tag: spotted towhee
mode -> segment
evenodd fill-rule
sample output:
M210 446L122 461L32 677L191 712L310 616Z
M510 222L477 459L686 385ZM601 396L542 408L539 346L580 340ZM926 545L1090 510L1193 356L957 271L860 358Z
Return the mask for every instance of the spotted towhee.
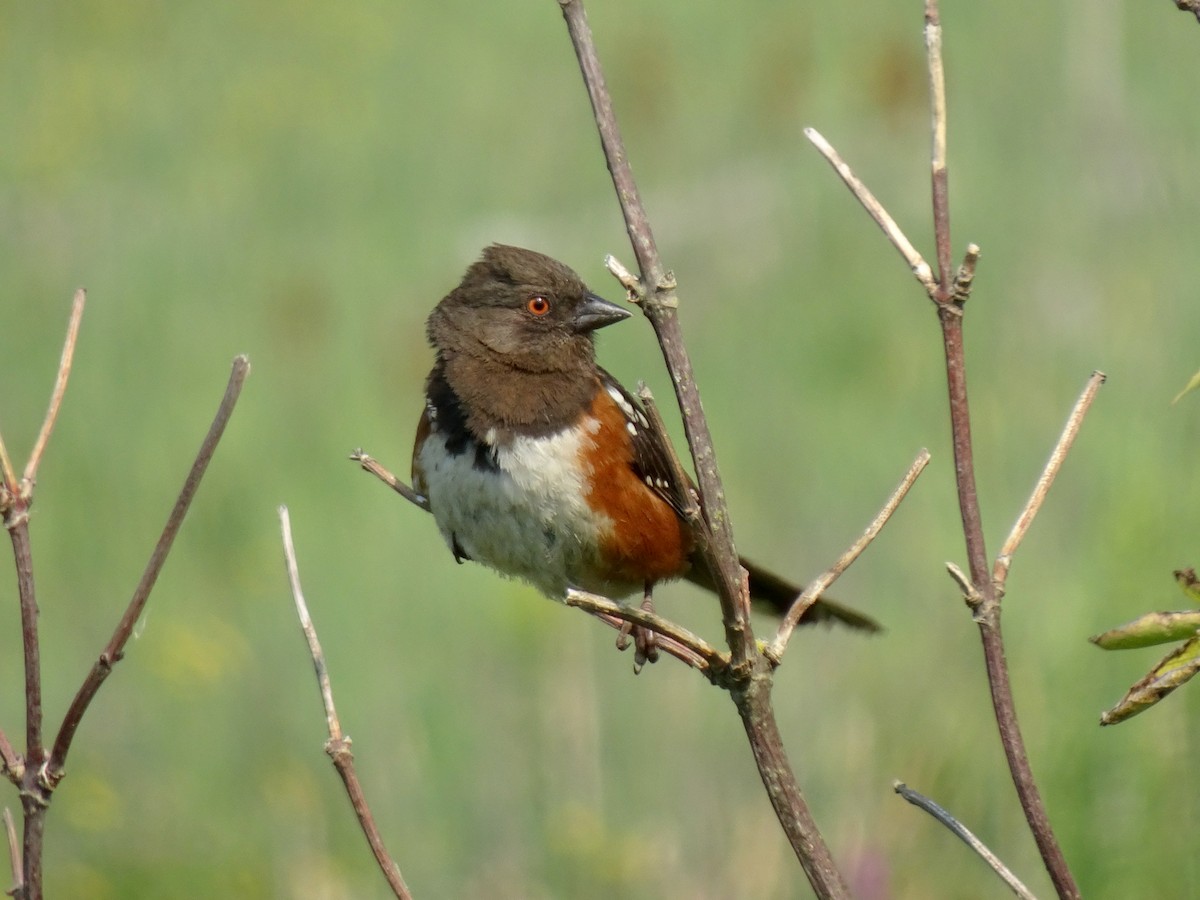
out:
M512 246L492 245L429 315L427 337L436 351L436 362L427 380L425 408L418 425L413 460L413 487L422 494L457 561L470 559L529 582L550 597L562 600L569 586L618 599L645 590L662 580L684 577L711 589L712 581L682 515L689 484L680 484L667 452L638 402L595 359L593 331L628 317L629 311L592 293L572 269L544 255ZM749 573L751 597L782 613L801 591L796 585L742 560ZM807 611L803 622L839 621L865 631L879 628L870 617L823 599Z

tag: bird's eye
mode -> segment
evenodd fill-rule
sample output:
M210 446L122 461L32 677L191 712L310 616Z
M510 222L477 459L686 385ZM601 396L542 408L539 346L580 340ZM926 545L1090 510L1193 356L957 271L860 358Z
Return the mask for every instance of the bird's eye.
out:
M526 308L533 316L540 317L546 315L551 309L550 301L544 295L534 295L527 301Z

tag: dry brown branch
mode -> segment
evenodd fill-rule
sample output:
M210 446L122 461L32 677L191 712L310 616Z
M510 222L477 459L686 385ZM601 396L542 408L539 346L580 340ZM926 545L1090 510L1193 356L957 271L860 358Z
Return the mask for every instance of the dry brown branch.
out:
M11 896L15 896L24 889L24 879L20 845L16 833L13 817L9 808L5 807L3 811L3 823L9 851L10 861L10 867L13 879L13 886L7 893Z
M638 280L610 265L622 284L637 299L655 331L675 392L694 466L701 510L709 532L701 549L720 598L726 641L730 649L730 667L719 682L728 690L741 716L761 777L779 821L816 894L822 898L845 897L849 893L802 795L783 745L770 701L772 682L770 661L760 652L750 624L747 582L739 561L709 429L679 325L675 278L662 262L628 161L582 0L559 0L594 114L603 152L641 274Z
M625 605L601 596L569 588L565 599L566 605L582 609L594 615L608 617L615 620L639 625L653 631L662 640L658 646L686 663L707 673L719 672L728 667L728 657L693 633L675 623L637 605Z
M280 506L278 511L281 523L282 539L289 582L298 617L311 654L325 713L329 739L324 746L342 780L357 818L375 858L394 895L401 900L411 900L411 896L396 863L387 851L358 779L354 765L350 738L343 734L335 706L325 658L303 595L287 506Z
M31 491L36 482L36 475L43 454L55 425L68 382L86 299L86 291L81 288L75 292L68 327L55 384L44 421L23 473L22 491Z
M888 239L905 260L915 278L932 295L937 285L930 267L896 222L865 184L857 177L831 144L815 128L805 127L804 134L830 164L843 182L880 228Z
M582 0L558 0L593 110L603 151L641 275L633 290L629 276L621 282L640 299L640 306L653 327L672 380L694 466L701 508L713 538L704 549L704 557L715 581L721 604L727 643L731 647L733 669L745 671L758 656L748 617L748 599L742 595L743 580L710 432L679 325L675 277L663 265L627 156Z
M876 516L861 535L826 572L809 584L793 604L781 623L775 637L764 649L764 654L776 665L780 664L791 636L804 614L842 573L859 557L876 537L894 513L930 460L930 454L926 449L922 449L897 487Z
M1099 390L1106 380L1105 374L1097 371L1092 374L1070 414L1063 430L1030 497L1000 551L993 568L993 579L999 591L1003 592L1012 558L1041 507L1078 433L1083 421Z
M912 804L925 811L968 845L1010 888L1021 900L1037 900L1028 889L994 853L967 828L945 809L929 798L898 781L894 785L895 792Z
M12 782L19 785L24 773L24 764L6 735L0 730L0 762L3 774Z
M48 790L52 790L63 775L66 758L79 725L92 700L116 663L122 659L124 648L144 610L149 597L237 402L250 368L248 357L241 355L234 359L226 389L213 421L199 449L140 580L113 634L73 699L58 732L52 752L45 768L45 780Z
M10 509L14 500L20 494L20 485L6 446L0 434L0 514L7 518Z
M950 272L951 245L947 153L947 114L940 18L936 0L925 0L925 30L932 116L931 189L939 279L930 285L917 275L936 306L942 329L957 490L967 554L969 577L955 567L950 570L962 588L979 628L996 722L1016 792L1046 867L1060 897L1075 898L1080 893L1052 830L1029 763L1016 714L1000 624L1000 586L990 578L974 467L963 333L963 311L974 276L980 248L971 243L957 272ZM839 168L839 173L862 203L869 192ZM910 262L919 257L906 253L891 231L884 230ZM997 560L998 572L1008 566ZM881 222L881 215L872 210L872 216ZM1023 530L1015 535L1018 543Z
M42 840L46 805L51 787L47 784L44 770L46 755L43 743L43 722L37 604L28 523L37 469L56 420L70 371L84 304L80 291L75 296L56 380L47 414L24 471L24 476L19 482L4 442L0 438L0 467L4 481L0 489L0 512L12 543L17 577L23 647L26 715L26 749L24 760L20 760L5 737L0 751L7 775L20 787L24 817L22 877L13 894L25 900L40 900Z
M426 512L430 511L428 499L400 479L360 448L353 451L349 457L352 461L358 462L361 468L374 475L407 500Z

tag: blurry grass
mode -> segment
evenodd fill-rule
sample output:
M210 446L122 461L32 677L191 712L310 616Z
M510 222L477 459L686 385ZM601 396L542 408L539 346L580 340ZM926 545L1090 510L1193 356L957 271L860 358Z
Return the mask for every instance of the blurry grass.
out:
M48 724L53 727L133 587L218 398L233 354L249 352L255 371L150 606L144 631L86 719L47 832L51 896L371 897L384 892L322 752L322 719L283 577L274 505L291 505L306 592L329 656L341 711L388 840L419 897L796 897L807 891L774 823L728 701L691 674L663 664L634 680L606 631L482 570L454 565L431 524L343 459L358 444L403 471L428 361L422 319L484 242L522 241L567 260L609 295L602 254L629 256L570 49L553 3L480 4L40 3L0 11L0 270L0 424L16 456L30 446L48 393L72 288L91 289L74 379L40 482L33 533L42 610ZM1047 888L1002 765L974 630L941 565L961 558L936 322L902 265L799 135L813 123L837 145L922 246L928 246L927 146L918 5L811 9L780 2L708 7L667 1L590 10L628 144L666 260L680 276L685 322L744 552L801 577L821 570L861 529L921 445L935 461L896 521L837 590L888 624L876 641L823 632L799 640L779 677L777 707L802 780L835 850L866 897L978 897L999 887L974 859L890 793L895 776L934 796L970 824L1037 891ZM967 326L975 434L990 549L997 549L1089 371L1111 377L1012 573L1005 622L1022 725L1051 815L1088 897L1171 896L1196 879L1195 697L1186 689L1137 722L1101 732L1096 717L1145 666L1101 655L1084 640L1102 626L1174 600L1170 570L1194 562L1196 404L1166 405L1197 366L1195 149L1200 139L1190 88L1198 34L1174 11L1076 3L1052 10L1036 3L946 5L956 253L971 239L985 249ZM670 394L647 329L633 325L602 335L601 358L620 376ZM16 739L22 714L16 613L0 633L0 725ZM716 635L715 609L682 586L663 597L667 610Z

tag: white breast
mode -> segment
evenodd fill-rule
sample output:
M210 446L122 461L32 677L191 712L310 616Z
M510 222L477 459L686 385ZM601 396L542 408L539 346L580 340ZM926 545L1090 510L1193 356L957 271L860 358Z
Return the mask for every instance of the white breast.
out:
M446 453L444 437L435 431L424 443L419 460L424 471L430 507L444 538L453 549L455 543L466 555L501 572L528 581L552 598L562 599L568 585L601 592L614 590L613 585L589 583L581 574L590 567L602 535L613 526L609 518L593 513L583 501L587 488L576 464L583 441L589 441L599 423L585 418L590 427L566 430L551 437L535 438L517 437L508 445L494 449L499 471L476 468L472 449L454 456Z

